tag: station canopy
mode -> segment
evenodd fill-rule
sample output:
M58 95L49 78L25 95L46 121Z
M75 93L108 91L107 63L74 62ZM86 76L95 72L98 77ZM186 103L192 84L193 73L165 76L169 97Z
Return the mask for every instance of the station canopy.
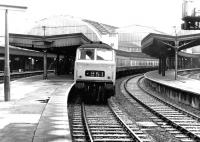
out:
M71 16L67 16L62 15L58 16L54 16L37 21L35 26L32 28L25 34L10 34L9 40L9 44L11 45L34 50L38 50L41 51L46 50L49 52L59 54L70 54L68 55L74 54L77 47L85 43L100 41L102 35L115 33L114 32L117 27L112 26L93 21L84 19L76 18Z
M170 56L174 56L175 54L175 41L179 41L178 47L179 45L178 51L182 51L182 50L190 48L195 46L200 45L200 34L195 34L176 36L167 35L151 33L145 37L142 41L142 52L147 54L153 57ZM192 54L189 55L192 56L196 56L198 55ZM185 55L187 54L182 52L182 53L179 54Z
M81 33L76 33L78 34L65 34L59 35L45 36L33 35L15 34L10 34L9 40L9 44L13 46L29 49L39 51L45 51L49 53L64 55L76 56L75 55L76 48L85 43L91 42L90 40Z
M110 45L111 45L111 41L116 45L117 49L130 52L141 52L141 42L143 38L151 32L155 33L164 34L163 32L159 31L154 28L140 25L132 25L124 27L117 27L90 20L78 18L72 16L66 15L57 15L59 16L54 16L43 19L34 23L36 24L28 31L23 34L10 34L10 45L27 48L34 50L39 50L41 51L46 49L50 52L54 53L58 53L62 52L64 54L68 53L69 54L74 54L74 50L79 46L85 43L91 42L92 41L96 42L101 41ZM110 43L107 43L108 40Z

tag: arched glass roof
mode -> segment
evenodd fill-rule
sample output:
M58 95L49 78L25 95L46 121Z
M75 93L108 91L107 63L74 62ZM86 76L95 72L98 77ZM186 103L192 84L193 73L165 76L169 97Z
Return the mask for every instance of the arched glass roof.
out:
M97 31L95 28L93 28L90 26L85 22L78 18L75 18L71 16L67 16L61 15L59 16L55 16L47 18L45 18L41 20L36 22L36 24L28 33L28 34L35 35L54 35L67 34L78 33L82 33L91 40L94 41L99 41L100 39L99 37L101 36Z
M78 33L82 33L91 40L94 41L100 41L101 36L105 34L110 34L115 33L115 29L117 29L117 27L112 26L89 20L84 19L76 18L72 16L64 15L60 15L58 16L54 16L47 18L42 19L42 20L36 22L36 24L28 33L28 34L35 35L54 35L65 34Z
M136 52L140 52L141 50L141 41L144 37L150 33L156 33L163 34L163 32L161 32L155 29L156 28L142 26L138 25L133 25L125 27L120 28L113 26L86 19L76 18L72 16L64 15L60 15L58 16L54 16L47 18L45 18L35 23L37 24L32 28L28 34L35 35L39 35L43 36L44 34L47 35L54 35L67 34L78 33L82 33L89 39L93 41L101 41L104 34L105 35L109 35L109 37L112 37L112 34L118 34L117 41L118 39L118 49L127 51Z
M84 21L90 24L96 28L101 34L111 34L116 32L114 31L118 28L113 26L108 25L93 21L84 19L83 21Z
M155 33L164 34L163 32L159 31L152 27L143 26L139 25L130 25L130 26L119 28L117 30L119 43L131 43L133 44L141 47L141 43L142 39L150 33Z

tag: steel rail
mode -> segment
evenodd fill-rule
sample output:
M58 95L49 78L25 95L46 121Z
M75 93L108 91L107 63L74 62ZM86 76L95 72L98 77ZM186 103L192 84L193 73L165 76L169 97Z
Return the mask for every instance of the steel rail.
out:
M127 124L126 126L126 124L115 111L113 108L111 103L112 103L110 99L108 102L108 105L111 111L114 115L115 117L125 130L131 137L134 141L135 142L141 142L144 141L140 139L131 129Z
M92 142L94 141L92 135L90 131L89 124L88 126L86 115L84 103L82 102L81 106L82 116L83 123L85 126L85 130L88 136L89 141Z
M132 77L127 80L126 81L124 85L124 87L126 91L130 96L144 107L160 118L168 123L169 123L174 127L178 129L180 131L192 138L198 141L200 141L200 137L194 134L188 130L179 125L167 118L163 115L159 113L150 107L149 107L144 103L140 100L131 94L132 93L128 91L127 86L128 81L132 79L133 78L135 77ZM150 95L154 98L155 98L159 101L170 107L182 112L184 114L186 114L193 118L197 118L198 121L200 118L196 116L191 115L191 113L189 114L188 112L184 111L181 109L171 105L156 97L145 90L141 88L141 85L140 87L139 83L142 78L141 76L137 82L138 87L145 93L149 94Z
M151 96L159 101L172 108L179 111L179 112L183 112L181 113L186 114L196 120L200 122L200 117L190 112L189 112L183 108L180 107L176 105L169 102L163 101L161 98L157 97L154 95L148 92L144 89L141 87L140 83L141 79L145 78L143 77L141 77L138 81L137 83L139 88L144 92Z

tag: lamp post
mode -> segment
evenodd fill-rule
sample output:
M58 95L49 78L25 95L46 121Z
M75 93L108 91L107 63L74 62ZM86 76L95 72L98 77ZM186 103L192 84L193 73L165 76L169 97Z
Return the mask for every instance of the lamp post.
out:
M179 41L177 40L175 40L175 80L177 80L177 76L178 78L177 74L178 60L178 53Z
M178 51L179 45L179 41L177 36L176 27L174 27L175 31L175 79L176 81L178 76L177 75L178 59Z
M6 101L10 101L10 73L9 58L9 41L8 26L8 22L7 20L8 16L7 18L8 14L8 9L6 9L5 12L5 54L4 69L4 100Z
M24 6L8 5L0 5L0 9L1 8L5 9L5 53L4 68L4 100L6 101L10 101L10 72L9 57L9 41L8 26L8 10L17 10L15 9L20 10L20 9L23 10L28 8Z
M45 34L46 28L46 26L42 26L44 33L43 38L44 42L43 40L45 48L43 51L44 55L43 56L43 68L44 72L43 75L43 79L46 80L47 78L47 49L46 45L47 47L45 40L46 32Z

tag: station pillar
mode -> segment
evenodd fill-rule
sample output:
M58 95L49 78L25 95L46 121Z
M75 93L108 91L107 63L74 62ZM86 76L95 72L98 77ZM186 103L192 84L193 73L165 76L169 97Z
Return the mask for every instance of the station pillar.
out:
M56 65L55 74L58 75L60 74L59 67L59 62L60 58L59 54L57 54L56 61Z
M162 59L163 58L159 57L159 62L158 73L161 74L161 71Z
M165 71L169 69L169 57L166 57L166 64Z
M171 57L168 57L168 67L170 70L172 65L171 62Z
M175 48L175 80L177 80L177 76L178 64L178 48Z
M8 10L6 8L5 15L5 56L4 71L4 100L6 101L10 101L10 71L9 56L9 41L8 26L8 17L7 19L8 14Z
M44 53L43 58L43 79L46 80L47 78L47 50L44 50L43 53Z
M171 57L169 58L170 62L169 69L173 69L173 58Z
M181 68L184 69L184 59L185 61L184 57L182 57Z
M162 57L161 61L162 59L162 65L161 69L162 73L162 76L165 76L166 64L166 57Z
M172 69L174 68L174 61L173 57L171 57L169 58L170 62L169 60L170 63L169 68Z

